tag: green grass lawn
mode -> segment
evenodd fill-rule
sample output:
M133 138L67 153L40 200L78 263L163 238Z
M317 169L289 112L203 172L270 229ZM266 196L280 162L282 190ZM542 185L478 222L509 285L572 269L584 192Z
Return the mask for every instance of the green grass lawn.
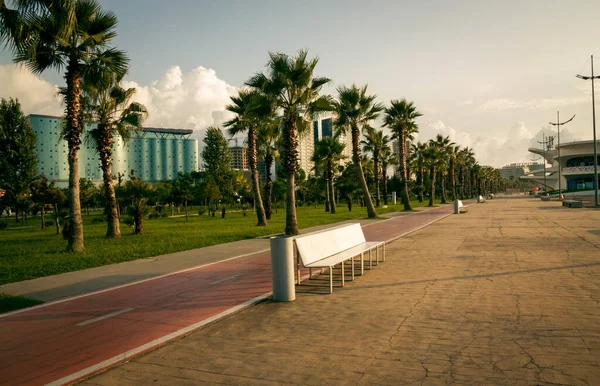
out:
M245 217L241 211L228 212L224 220L220 218L220 211L216 217L200 216L190 216L186 223L185 217L152 219L144 220L144 235L134 235L128 226L121 224L122 238L118 240L104 239L106 223L91 223L97 214L84 215L85 252L77 255L65 252L66 241L56 234L51 220L46 230L40 230L39 218L30 218L27 225L15 224L14 220L0 220L9 222L8 228L0 231L0 284L4 284L88 268L197 248L223 243L269 235L282 233L285 227L285 211L280 209L273 216L267 227L257 227L255 214L250 210ZM297 215L300 228L304 228L346 220L366 218L366 208L354 205L351 213L343 203L337 207L338 213L334 215L325 212L323 207L298 207ZM389 205L388 208L378 208L378 214L401 210L401 205ZM415 201L414 206L422 206Z

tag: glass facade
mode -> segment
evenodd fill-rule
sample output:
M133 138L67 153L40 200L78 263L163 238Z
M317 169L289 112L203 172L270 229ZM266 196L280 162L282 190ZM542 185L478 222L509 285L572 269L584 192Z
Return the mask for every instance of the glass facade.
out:
M135 176L147 181L171 180L176 178L178 172L188 172L197 171L198 155L198 146L197 139L186 139L182 133L174 133L166 128L164 131L156 130L149 132L138 132L125 143L120 137L116 137L113 152L112 174L116 176L119 173L129 176L133 170ZM39 115L30 115L29 120L37 136L38 172L61 186L68 184L69 173L67 144L60 135L63 119L58 117ZM88 179L98 183L102 182L102 174L98 155L93 146L86 144L85 133L95 126L90 124L85 126L84 135L84 140L79 153L79 159L80 177Z

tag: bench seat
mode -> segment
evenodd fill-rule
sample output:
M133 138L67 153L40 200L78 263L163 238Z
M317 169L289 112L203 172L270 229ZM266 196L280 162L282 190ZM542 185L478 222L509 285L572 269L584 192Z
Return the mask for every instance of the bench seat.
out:
M369 268L372 268L372 250L376 252L376 262L379 263L379 248L382 248L382 262L385 261L385 241L370 242L366 241L360 224L348 224L295 237L296 248L297 282L299 286L301 282L300 267L310 268L329 268L329 293L333 293L333 278L332 271L334 267L341 265L341 286L344 286L345 276L344 262L351 261L351 276L354 281L355 271L354 259L360 256L360 265L361 275L364 274L364 254L369 253Z

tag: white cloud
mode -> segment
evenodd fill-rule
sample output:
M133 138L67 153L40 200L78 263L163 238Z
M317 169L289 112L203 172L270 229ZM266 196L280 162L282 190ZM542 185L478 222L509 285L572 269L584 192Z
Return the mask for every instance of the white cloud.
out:
M535 99L527 101L520 101L509 98L504 98L492 99L479 106L479 110L490 111L494 111L498 112L513 109L523 108L528 110L539 109L558 108L558 107L575 105L588 103L589 98L583 97L573 97L571 98L551 98Z
M24 67L10 64L8 65L0 65L0 98L17 98L21 104L25 114L63 115L64 109L61 105L61 98L56 96L57 86L52 84L33 74Z
M172 66L165 73L160 80L153 82L149 85L141 85L133 81L123 81L123 87L135 87L137 91L133 99L145 105L149 112L149 117L144 126L182 128L189 128L200 130L212 125L219 125L231 116L224 108L230 101L230 96L237 92L237 88L218 78L214 70L199 66L184 74L179 66Z

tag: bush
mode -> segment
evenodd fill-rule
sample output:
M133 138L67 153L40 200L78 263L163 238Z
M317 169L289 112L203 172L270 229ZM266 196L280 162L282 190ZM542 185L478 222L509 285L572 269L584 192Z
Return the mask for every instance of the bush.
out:
M152 213L148 215L148 219L157 219L162 217L161 214L155 212L153 213Z
M134 221L133 217L127 217L124 219L124 223L128 226L133 227L134 225Z
M91 221L92 225L93 224L103 223L106 222L106 219L102 216L100 217L94 217Z
M201 208L198 212L199 215L201 216L205 214L206 210L205 208Z

